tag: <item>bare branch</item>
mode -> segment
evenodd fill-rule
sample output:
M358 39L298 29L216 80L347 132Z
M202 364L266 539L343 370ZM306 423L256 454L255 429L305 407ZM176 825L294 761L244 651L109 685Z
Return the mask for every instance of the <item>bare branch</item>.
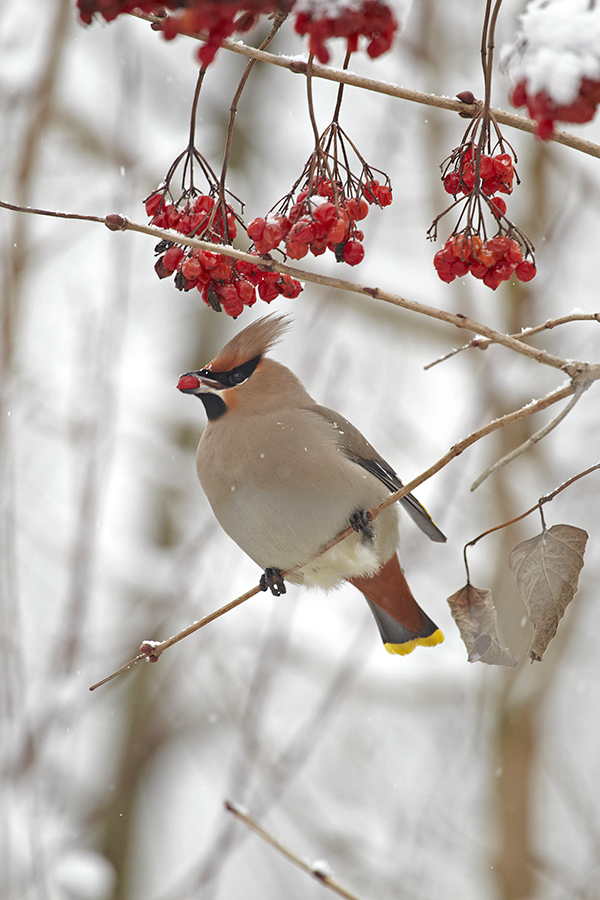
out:
M570 322L583 321L595 321L600 323L600 313L573 313L568 315L547 320L541 324L524 330L510 336L516 339L522 340L546 330L550 330L556 327ZM447 353L424 366L424 370L428 370L441 363L466 350L475 348L482 350L488 349L492 341L486 338L481 337L477 337L460 347L454 348Z
M249 814L244 807L226 800L224 804L226 810L230 812L289 860L308 874L318 879L322 884L348 900L359 900L358 896L343 887L328 874L325 864L321 862L309 863L304 860L270 833L253 818Z
M546 436L559 425L570 412L582 396L582 394L590 385L579 386L571 400L561 412L545 426L534 434L521 444L485 470L471 485L470 490L473 491L483 483L491 474L515 459Z
M448 110L467 118L479 111L480 106L406 88L358 75L336 68L314 64L312 73L314 77L358 87L367 90L430 106ZM225 39L222 44L223 48L270 64L289 69L293 73L307 75L307 62L262 51L236 40ZM560 130L555 130L550 140L595 157L600 158L600 145ZM531 119L496 108L491 108L490 112L498 123L532 134L536 132L536 123ZM163 20L156 16L135 11L128 14L152 23L159 23ZM195 34L180 32L188 37L205 41L209 35L202 33Z
M544 503L550 502L559 494L580 479L597 470L600 469L600 463L597 463L569 479L549 494L545 495L539 499L537 503L523 513L509 520L488 529L464 545L463 553L467 574L469 580L469 572L467 563L466 552L469 547L473 547L483 538L495 532L511 525L517 523L530 515L538 509L541 513L541 508Z

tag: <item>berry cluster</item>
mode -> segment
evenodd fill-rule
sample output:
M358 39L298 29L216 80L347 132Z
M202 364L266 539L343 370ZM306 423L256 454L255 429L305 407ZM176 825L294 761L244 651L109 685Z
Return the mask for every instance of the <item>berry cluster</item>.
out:
M498 193L511 194L513 189L513 180L515 175L512 156L508 153L502 152L495 155L481 154L479 160L479 179L478 184L482 194L486 196L493 212L504 215L506 211L506 202L500 197L493 196ZM468 144L452 155L443 175L443 182L445 190L456 197L457 193L470 194L475 188L477 176L476 151L473 144Z
M348 54L357 50L359 37L363 36L368 39L367 54L374 59L390 49L398 25L388 5L380 0L364 0L358 3L346 0L336 4L324 4L314 0L309 0L306 10L298 12L294 29L301 35L309 34L309 50L321 63L326 64L329 60L330 56L325 43L330 37L346 37Z
M181 33L195 34L208 31L208 39L196 55L203 66L209 65L225 39L235 32L245 32L254 26L261 14L290 13L297 0L160 0L77 0L80 20L89 25L96 13L109 22L121 14L138 9L142 12L158 16L161 20L153 25L169 41ZM300 35L309 34L310 51L323 63L328 62L330 56L325 44L329 38L346 37L349 53L357 49L359 37L363 36L368 39L367 52L373 59L390 49L397 26L390 7L382 0L342 0L335 4L323 4L313 0L303 0L300 11L296 14L295 29ZM167 15L167 10L176 10L176 15Z
M380 184L378 180L371 180L362 185L361 196L344 197L339 185L333 185L327 178L322 178L312 186L313 192L306 186L298 193L288 212L270 213L265 217L258 217L248 226L248 235L253 241L257 252L263 254L268 253L284 242L286 255L293 259L302 259L309 251L315 256L321 255L328 249L334 253L337 261L354 267L364 259L363 233L355 224L367 216L370 204L374 203L382 207L392 203L392 192L389 184Z
M529 281L536 275L536 269L533 261L524 258L520 243L506 235L500 234L488 240L482 240L478 235L466 232L451 234L442 249L434 255L434 265L441 280L448 283L469 273L494 290L504 281L508 280L514 273L518 280L525 282Z
M528 95L526 81L520 81L513 89L511 93L511 103L516 107L527 106L529 116L536 121L536 135L543 140L549 140L553 134L555 121L560 121L578 123L585 123L592 119L600 102L600 81L584 77L580 81L578 94L571 103L562 105L557 103L543 90L532 95Z
M222 309L235 319L243 310L244 306L253 306L258 297L268 303L280 295L290 298L297 297L302 289L301 283L287 275L266 271L247 261L233 259L217 252L182 247L175 242L164 240L155 247L159 257L155 265L155 270L160 279L174 276L177 289L187 291L197 288L208 305L217 310ZM166 203L166 190L154 193L145 202L146 212L156 227L173 229L183 234L217 243L230 242L237 233L235 214L227 204L225 216L219 203L208 194L186 195L178 204Z
M151 224L159 228L172 229L189 236L194 236L219 243L223 241L230 242L237 234L236 215L229 205L225 205L226 214L224 215L220 204L210 195L190 192L184 195L177 204L168 202L166 188L152 194L145 201L146 214L151 218Z
M442 165L442 181L446 192L453 195L455 201L434 220L428 234L431 239L436 239L439 219L458 206L462 207L456 226L442 249L435 254L433 262L438 275L442 281L449 283L469 273L493 290L513 275L523 282L530 281L536 274L533 247L524 233L506 218L507 204L501 194L512 194L514 178L518 179L514 166L517 157L504 140L496 123L481 116L468 127L461 143ZM491 213L496 235L488 239L485 210ZM494 146L490 137L491 126L495 129L497 139ZM512 151L506 152L505 145Z

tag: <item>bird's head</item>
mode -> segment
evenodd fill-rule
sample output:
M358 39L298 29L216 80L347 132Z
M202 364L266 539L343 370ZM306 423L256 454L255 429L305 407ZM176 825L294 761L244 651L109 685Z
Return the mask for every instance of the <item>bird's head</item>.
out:
M209 420L217 419L235 405L240 396L239 389L246 384L260 366L264 355L277 341L289 327L291 321L285 316L270 315L257 320L233 337L207 366L199 370L188 372L180 376L177 387L182 392L198 396L204 404ZM274 367L278 364L269 361Z

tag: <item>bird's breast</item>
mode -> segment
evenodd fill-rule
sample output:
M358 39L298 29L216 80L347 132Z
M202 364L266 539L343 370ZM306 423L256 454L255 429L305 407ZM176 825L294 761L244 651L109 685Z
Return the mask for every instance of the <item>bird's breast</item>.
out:
M306 411L295 411L228 422L229 413L207 426L198 447L197 462L198 477L216 516L223 528L238 545L263 568L271 566L286 570L310 559L326 543L348 525L350 515L358 509L370 509L390 493L375 477L341 453L334 439L331 425ZM385 554L392 555L397 543L397 517L394 509L378 518L379 532L385 532ZM345 543L350 551L353 539L349 537ZM363 539L356 536L355 545Z

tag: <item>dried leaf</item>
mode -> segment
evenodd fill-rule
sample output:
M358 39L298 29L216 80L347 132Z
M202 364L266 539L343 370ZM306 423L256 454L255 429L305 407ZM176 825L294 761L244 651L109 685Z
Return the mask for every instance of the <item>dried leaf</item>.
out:
M496 611L492 599L491 591L477 588L468 583L464 587L447 599L453 616L467 650L469 662L480 661L487 664L515 667L517 662L510 650L502 646L497 635L497 622Z
M558 524L536 536L515 546L509 556L509 563L528 611L529 617L534 627L534 632L528 653L533 661L540 661L548 645L556 633L559 622L578 589L579 575L583 565L583 557L588 535L583 529L564 524Z

